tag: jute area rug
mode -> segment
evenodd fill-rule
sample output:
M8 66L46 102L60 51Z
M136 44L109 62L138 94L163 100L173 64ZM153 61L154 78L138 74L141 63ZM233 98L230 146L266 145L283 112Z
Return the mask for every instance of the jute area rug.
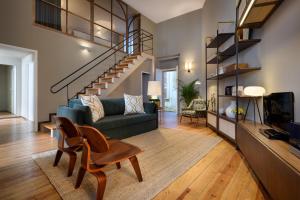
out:
M221 141L221 138L213 134L209 135L200 134L195 131L189 131L174 129L160 129L126 139L123 141L136 145L145 151L138 155L139 162L144 181L140 183L137 179L132 167L129 161L121 163L122 168L118 171L115 165L109 166L104 169L107 176L107 183L104 196L104 199L113 200L122 199L127 200L131 199L135 200L150 199L154 197L161 191L169 185L177 178L199 161L202 158L216 145ZM74 186L80 164L81 155L78 152L78 158L72 177L66 177L68 162L68 157L63 155L60 162L57 167L52 167L56 151L49 151L33 155L33 158L47 176L62 198L68 200L73 200L96 199L96 194L97 182L93 175L86 173L81 186L79 189L74 189Z

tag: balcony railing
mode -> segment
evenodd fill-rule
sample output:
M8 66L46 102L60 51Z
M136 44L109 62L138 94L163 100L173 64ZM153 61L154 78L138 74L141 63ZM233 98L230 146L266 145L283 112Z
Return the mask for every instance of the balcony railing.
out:
M120 43L123 47L121 50L127 53L132 53L133 43L139 46L139 51L143 51L153 55L153 35L146 31L140 31L140 37L134 41L130 41L129 38L130 33L137 30L133 30L135 26L130 22L129 18L133 18L129 14L128 9L128 5L119 0L43 0L35 0L35 23L48 28L54 29L68 35L86 40L112 48L118 48ZM137 22L135 23L139 25L141 23ZM139 41L145 41L142 43Z

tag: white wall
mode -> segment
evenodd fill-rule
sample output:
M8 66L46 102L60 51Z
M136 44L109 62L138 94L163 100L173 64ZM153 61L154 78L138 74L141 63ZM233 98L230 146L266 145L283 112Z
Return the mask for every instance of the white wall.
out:
M35 117L35 105L36 101L35 96L35 86L36 88L34 77L35 79L35 70L34 57L31 53L30 55L26 56L22 59L21 74L21 81L17 81L17 84L20 83L21 94L19 98L17 98L20 103L19 103L21 106L20 111L20 115L25 118L29 120L34 121Z
M188 83L196 79L200 79L204 83L203 74L204 72L201 66L202 65L202 61L201 57L203 49L201 45L202 35L202 26L201 22L202 12L201 10L197 10L190 13L168 20L158 24L157 27L157 56L159 57L175 55L180 54L179 64L178 71L178 79L184 83ZM185 70L185 66L186 62L192 62L192 69L190 73ZM201 95L205 94L202 91Z

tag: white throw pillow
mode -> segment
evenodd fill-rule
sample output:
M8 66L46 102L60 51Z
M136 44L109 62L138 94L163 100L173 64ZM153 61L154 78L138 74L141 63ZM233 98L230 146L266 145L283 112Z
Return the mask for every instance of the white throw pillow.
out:
M141 96L134 96L126 94L124 94L125 106L125 110L124 115L138 113L146 113L144 112L143 101L143 97Z
M93 95L89 96L81 96L81 101L84 106L88 106L90 108L92 115L92 121L95 122L104 117L105 113L104 114L104 109L102 104L98 97L96 95Z

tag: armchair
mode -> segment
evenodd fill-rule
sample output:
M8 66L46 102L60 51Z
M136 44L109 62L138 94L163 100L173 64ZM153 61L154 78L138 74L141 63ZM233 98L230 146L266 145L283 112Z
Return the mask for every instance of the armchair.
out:
M191 123L192 121L192 119L195 118L199 119L201 116L205 115L206 111L206 101L204 99L198 98L200 99L195 99L190 103L188 107L182 109L180 116L180 124L181 122L183 117L191 118L190 119Z

